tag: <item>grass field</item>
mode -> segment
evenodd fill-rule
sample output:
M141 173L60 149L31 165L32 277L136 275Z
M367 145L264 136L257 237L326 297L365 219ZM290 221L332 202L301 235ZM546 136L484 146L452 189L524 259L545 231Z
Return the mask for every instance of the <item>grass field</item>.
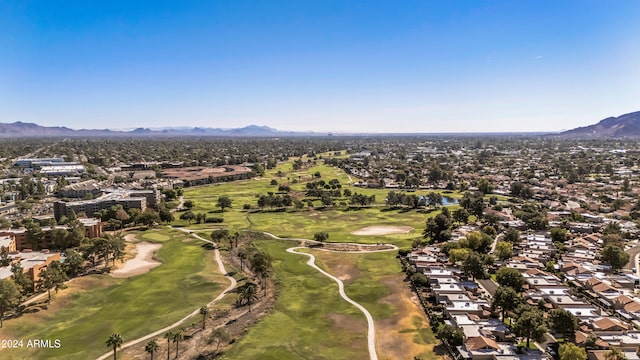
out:
M54 295L49 309L26 315L14 320L6 321L1 333L4 338L26 339L60 339L61 348L35 351L26 349L20 351L4 349L0 355L1 359L35 359L50 358L71 359L87 359L94 358L109 350L104 343L111 333L118 332L128 341L177 321L195 309L211 300L227 281L220 275L214 275L217 269L212 251L204 250L198 240L185 240L187 235L174 230L163 229L136 233L138 240L163 243L156 257L164 263L148 273L125 279L116 279L106 275L96 275L80 278L70 284L70 288Z
M234 229L249 229L269 232L281 237L292 237L313 238L313 234L320 231L326 231L330 234L329 242L351 242L372 243L381 242L392 243L402 247L409 246L415 238L419 238L428 217L437 215L438 211L396 209L392 210L384 207L384 202L389 189L362 189L349 185L349 176L341 170L320 163L303 171L290 171L291 164L287 162L270 171L263 178L184 189L184 199L193 200L196 205L192 211L206 213L211 217L224 217L224 222L220 224L189 224L192 229L209 229L217 227L228 227ZM368 196L376 195L376 203L371 208L350 208L343 206L310 209L306 207L300 210L287 209L279 211L266 209L260 210L256 208L258 196L277 191L279 186L269 184L274 179L280 183L289 183L292 189L292 196L303 200L306 183L315 180L312 176L317 170L325 181L335 178L339 179L344 189L349 189L353 192L363 193ZM350 233L363 227L380 225L399 226L410 226L415 229L412 234L377 236L357 236ZM234 206L222 213L216 207L217 198L222 195L230 196ZM454 198L462 196L454 192L444 194ZM253 210L243 210L243 204L251 204ZM285 177L275 177L278 170L284 171ZM177 219L176 224L186 226L188 222ZM294 179L302 179L297 185L290 182ZM415 194L424 195L428 191L420 191ZM347 198L337 200L348 202Z
M0 333L3 338L28 339L60 339L62 348L45 350L0 350L1 359L28 359L39 358L82 359L93 358L109 350L103 343L112 332L120 332L126 342L174 322L216 296L226 282L222 275L218 275L212 251L205 250L198 241L177 230L164 229L137 232L138 240L164 244L156 256L163 264L147 273L126 279L116 279L106 275L93 275L74 280L67 289L54 296L53 301L47 308L6 322ZM263 178L185 189L185 199L196 201L195 212L205 212L210 217L225 217L222 224L189 224L189 228L207 239L212 228L247 229L270 232L280 237L312 238L315 232L328 231L330 242L392 243L407 248L415 238L420 238L427 218L438 213L385 209L383 205L388 189L357 189L349 184L357 179L351 178L340 170L319 163L302 171L293 171L290 160L267 172ZM235 344L224 357L230 359L346 359L361 358L366 348L366 322L363 314L340 298L335 283L306 265L306 257L284 252L293 242L259 241L259 246L273 255L275 278L279 284L279 293L272 313L249 330L248 334ZM386 336L381 336L380 349L394 353L399 345L420 357L431 358L430 346L433 336L424 322L424 315L403 295L402 276L394 253L330 257L325 253L318 255L319 262L330 269L341 266L355 274L346 281L348 294L369 309L381 330L393 335L394 343L385 342ZM376 195L376 203L372 208L351 209L341 206L335 208L276 211L259 211L255 208L259 195L277 191L277 185L271 185L271 180L291 184L293 196L302 199L306 181L315 180L314 172L320 172L325 181L336 178L350 191ZM415 229L412 234L361 236L351 235L352 231L373 225L410 226ZM223 213L215 207L219 195L229 195L234 206ZM224 298L216 307L229 307L237 297ZM177 219L173 225L186 226L188 222ZM251 204L254 208L249 211L243 209L243 204Z
M345 291L350 298L363 305L373 316L376 324L377 344L378 355L380 359L412 358L416 356L425 359L434 357L432 350L436 341L423 312L410 301L411 292L404 281L405 275L402 271L395 252L387 252L364 254L348 254L311 250L316 257L316 263L327 271L340 278L345 284Z
M366 321L363 314L339 297L336 283L306 265L307 257L288 253L285 250L294 244L285 242L267 240L262 242L257 242L258 246L273 256L274 262L275 278L281 288L272 313L249 330L249 332L224 355L223 359L358 359L362 358L362 350L366 351Z

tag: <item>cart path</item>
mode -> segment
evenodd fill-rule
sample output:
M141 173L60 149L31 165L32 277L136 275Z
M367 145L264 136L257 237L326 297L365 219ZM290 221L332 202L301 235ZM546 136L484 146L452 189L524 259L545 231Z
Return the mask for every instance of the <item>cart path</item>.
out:
M315 256L309 253L297 252L298 249L305 249L308 247L293 247L285 250L290 253L308 256L310 258L307 262L307 264L326 276L338 283L339 291L340 296L346 301L358 308L366 317L368 325L368 349L371 360L376 360L378 359L375 347L375 326L373 318L366 308L349 298L344 291L344 285L341 280L318 267L315 263Z
M175 327L181 325L193 316L199 315L200 307L183 318L168 326L139 338L134 340L129 341L123 344L119 350L122 350L150 339L161 335ZM219 270L230 282L230 285L224 290L214 299L206 305L210 306L224 297L226 293L232 290L236 287L237 283L233 277L228 275L220 256L219 248L215 248L215 258L218 264ZM213 241L205 239L198 235L189 231L191 230L183 229L179 229L182 231L187 232L196 238L202 241L216 245ZM113 356L113 352L108 352L96 359L99 360L103 360Z

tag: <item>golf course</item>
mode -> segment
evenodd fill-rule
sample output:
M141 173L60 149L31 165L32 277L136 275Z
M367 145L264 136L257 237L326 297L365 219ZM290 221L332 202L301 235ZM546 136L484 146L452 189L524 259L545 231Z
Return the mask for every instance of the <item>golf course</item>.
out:
M319 232L327 232L329 243L391 244L406 249L421 233L426 220L434 212L387 208L383 203L388 190L357 188L351 184L356 181L339 169L325 165L320 161L302 170L294 171L289 160L257 178L184 189L183 197L193 203L191 211L225 219L220 224L196 223L181 219L177 211L172 228L164 226L130 232L145 248L154 249L153 261L159 262L145 272L129 277L114 277L108 274L96 274L74 279L63 289L53 295L51 303L37 302L18 318L7 320L2 331L2 338L26 339L59 339L61 347L53 349L0 349L2 359L27 359L40 358L83 359L96 358L109 350L104 341L114 332L120 333L125 342L144 336L175 322L220 295L228 283L217 267L211 247L191 236L190 231L207 238L212 229L222 228L237 231L265 232L282 238L311 239ZM270 277L275 287L275 301L268 314L227 347L220 357L226 359L369 359L367 348L367 320L360 310L339 296L337 283L307 264L309 257L286 251L302 242L266 238L253 241L253 245L273 258L273 272ZM437 358L432 350L435 340L421 308L411 299L412 295L394 251L374 252L334 252L315 247L296 250L314 255L316 266L343 282L346 295L365 308L371 315L375 324L375 345L378 359L414 358ZM336 199L334 206L321 206L319 199L307 198L313 205L300 208L260 208L255 204L261 195L278 192L278 184L288 184L292 196L303 199L306 182L337 179L343 189L375 197L375 202L367 206L350 206L348 198ZM223 211L216 205L220 196L229 196L233 205ZM237 295L229 293L220 302L233 307ZM222 258L232 256L221 243ZM125 351L118 358L138 358ZM227 271L239 271L232 266L227 266Z

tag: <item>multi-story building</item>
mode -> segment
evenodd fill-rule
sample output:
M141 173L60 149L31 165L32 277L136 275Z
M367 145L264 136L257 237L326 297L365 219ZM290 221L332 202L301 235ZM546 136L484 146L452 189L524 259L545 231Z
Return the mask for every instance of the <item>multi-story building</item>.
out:
M28 232L26 228L14 229L0 229L0 244L2 244L3 237L9 237L13 239L14 246L12 251L22 251L28 249L33 249L34 245L39 249L47 249L53 246L53 242L51 236L52 231L57 228L67 230L68 226L57 226L53 227L42 227L43 236L41 242L38 244L33 244L29 241ZM100 220L95 218L80 218L79 221L84 225L85 231L85 236L89 238L94 238L102 236L102 225Z
M115 205L120 205L126 210L134 208L144 211L147 207L147 201L146 197L129 197L128 194L116 193L109 193L98 198L90 200L73 201L69 202L59 201L54 202L54 217L58 220L63 216L69 216L73 211L76 215L82 213L91 218L97 212L103 209L107 209Z

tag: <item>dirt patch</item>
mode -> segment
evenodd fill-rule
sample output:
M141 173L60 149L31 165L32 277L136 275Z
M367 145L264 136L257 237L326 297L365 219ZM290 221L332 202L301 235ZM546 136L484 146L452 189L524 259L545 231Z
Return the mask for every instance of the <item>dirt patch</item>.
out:
M331 313L327 316L333 323L333 327L339 329L343 329L350 332L362 332L364 328L365 330L367 325L365 320L342 314Z
M357 267L356 260L352 258L345 258L345 256L337 253L325 252L320 253L313 253L316 257L316 263L321 267L347 284L348 284L350 279L356 279L360 276L361 270Z
M344 252L366 252L387 250L394 248L390 245L357 244L335 243L325 243L320 247L316 247L315 249L327 251Z
M153 259L154 253L163 246L163 245L146 242L135 243L135 249L136 253L135 257L124 262L121 268L118 269L111 272L111 276L117 278L126 278L145 273L155 267L159 266L162 263Z
M400 276L390 276L381 281L392 290L390 294L381 300L396 309L396 315L389 318L376 321L376 329L377 349L379 354L385 354L384 357L389 359L421 357L431 357L433 349L433 344L424 344L430 339L425 339L426 335L429 331L429 326L428 321L425 315L418 305L411 300L412 293L408 285L402 280Z
M403 234L407 234L411 233L414 229L413 227L405 226L368 226L370 227L365 227L350 233L353 235L369 236L378 235Z

